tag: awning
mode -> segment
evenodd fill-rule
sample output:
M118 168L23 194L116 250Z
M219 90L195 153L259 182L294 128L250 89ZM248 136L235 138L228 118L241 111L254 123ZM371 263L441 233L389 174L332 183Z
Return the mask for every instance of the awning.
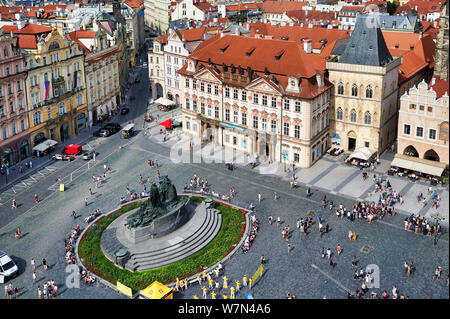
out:
M153 102L159 104L166 106L173 105L175 105L175 102L165 98L161 97L159 98L155 101Z
M376 152L375 150L365 147L355 150L349 157L350 158L354 158L364 160L366 161L370 159Z
M406 155L397 154L391 163L391 166L393 166L401 168L434 176L441 176L446 166L446 164L423 159L405 156Z
M165 121L158 124L161 125L166 128L172 128L173 124L173 120L172 119L168 119Z
M151 284L151 285L144 289L139 292L139 299L172 299L173 297L173 289L170 288L162 284L157 281L156 281Z
M43 152L45 151L51 147L52 147L58 144L58 142L49 139L37 145L32 149L35 151Z

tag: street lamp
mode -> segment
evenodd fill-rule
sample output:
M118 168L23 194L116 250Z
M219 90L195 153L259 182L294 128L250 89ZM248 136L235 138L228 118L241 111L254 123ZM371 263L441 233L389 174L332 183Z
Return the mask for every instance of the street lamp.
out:
M434 240L433 245L435 246L437 245L438 237L438 230L439 222L446 219L445 218L445 217L440 215L439 213L433 213L429 215L431 216L429 217L433 218L436 222L436 231L434 235Z

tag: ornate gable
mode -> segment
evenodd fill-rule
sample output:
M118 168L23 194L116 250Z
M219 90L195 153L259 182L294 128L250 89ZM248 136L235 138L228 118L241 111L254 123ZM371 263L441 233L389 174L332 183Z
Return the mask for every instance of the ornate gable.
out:
M268 83L266 79L262 78L259 78L254 81L250 83L246 86L246 89L254 91L258 91L263 92L270 94L274 94L281 95L281 93Z
M198 72L198 73L194 75L195 78L199 80L211 81L212 82L221 83L221 80L214 72L207 68L203 68L203 69Z

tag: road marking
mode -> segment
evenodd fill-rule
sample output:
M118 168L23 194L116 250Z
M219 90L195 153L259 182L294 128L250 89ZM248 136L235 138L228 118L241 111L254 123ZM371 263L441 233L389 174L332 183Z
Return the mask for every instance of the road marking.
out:
M347 292L350 292L351 294L351 290L345 287L342 283L330 276L330 275L319 268L315 264L311 264L312 268L316 269L317 270L329 279L336 283L338 287Z

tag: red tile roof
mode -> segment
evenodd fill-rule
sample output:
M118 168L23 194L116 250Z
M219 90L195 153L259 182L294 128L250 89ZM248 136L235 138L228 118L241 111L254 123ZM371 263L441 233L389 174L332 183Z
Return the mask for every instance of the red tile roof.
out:
M286 15L292 20L296 23L300 23L309 24L309 23L316 24L326 22L330 22L335 19L337 13L333 12L323 12L315 10L296 10L294 11L290 11L286 12Z
M217 7L212 6L211 4L205 1L206 2L194 2L194 6L205 13L211 12L215 12L217 11Z
M27 49L36 49L37 47L37 43L36 36L34 35L28 35L22 34L18 36L18 45L20 48Z
M269 35L275 37L273 39L294 41L300 44L304 38L312 40L312 47L315 49L323 49L330 44L334 43L335 40L349 37L349 31L344 30L321 28L320 27L310 28L306 26L287 26L283 27L279 26L274 26L270 24L258 23L252 23L254 24L249 24L250 34L253 38L256 34Z
M237 11L247 11L253 9L257 9L258 7L259 6L255 3L247 3L245 4L239 3L236 5L232 5L226 6L226 11L232 12Z
M220 28L215 26L213 27L203 27L191 29L182 30L178 30L175 32L178 32L181 36L183 41L187 42L204 40L204 38L205 34L209 32L218 30Z
M260 9L263 13L274 13L281 14L288 11L299 10L301 10L304 5L305 7L308 3L307 2L297 1L266 1L262 3L258 3L258 5Z
M142 6L143 4L143 0L129 0L125 1L125 4L132 8L138 8Z
M293 41L289 41L266 39L262 39L233 35L225 35L222 37L218 35L206 45L200 46L190 57L196 60L207 62L209 58L216 65L222 65L222 62L229 67L232 63L237 67L240 65L244 70L249 67L256 72L264 72L266 67L271 74L309 78L323 72L325 68L325 60L315 55L304 52L302 45Z
M431 36L427 35L420 36L418 33L386 31L381 31L391 55L402 56L402 63L399 69L400 74L399 77L399 83L400 83L411 77L424 68L428 67L433 69L434 65L435 44Z
M95 37L96 31L76 30L78 31L73 31L67 34L67 38L72 41L74 41L82 48L86 55L91 53L90 49L85 46L82 41L78 40L83 38L86 39L91 39Z
M444 80L437 76L433 76L433 77L430 83L429 84L429 89L433 89L436 93L436 98L438 99L444 95L446 92L448 96L449 94L449 81L448 79ZM434 80L434 84L432 84L433 82Z
M417 12L418 14L425 15L428 13L436 12L440 12L440 9L443 2L437 1L412 0L397 8L396 12L394 13L397 15L402 13L406 13L408 14L412 12L413 10Z
M9 33L12 32L15 34L39 34L53 31L51 27L34 24L27 23L24 28L23 28L19 30L17 25L6 25L2 27L5 33Z

